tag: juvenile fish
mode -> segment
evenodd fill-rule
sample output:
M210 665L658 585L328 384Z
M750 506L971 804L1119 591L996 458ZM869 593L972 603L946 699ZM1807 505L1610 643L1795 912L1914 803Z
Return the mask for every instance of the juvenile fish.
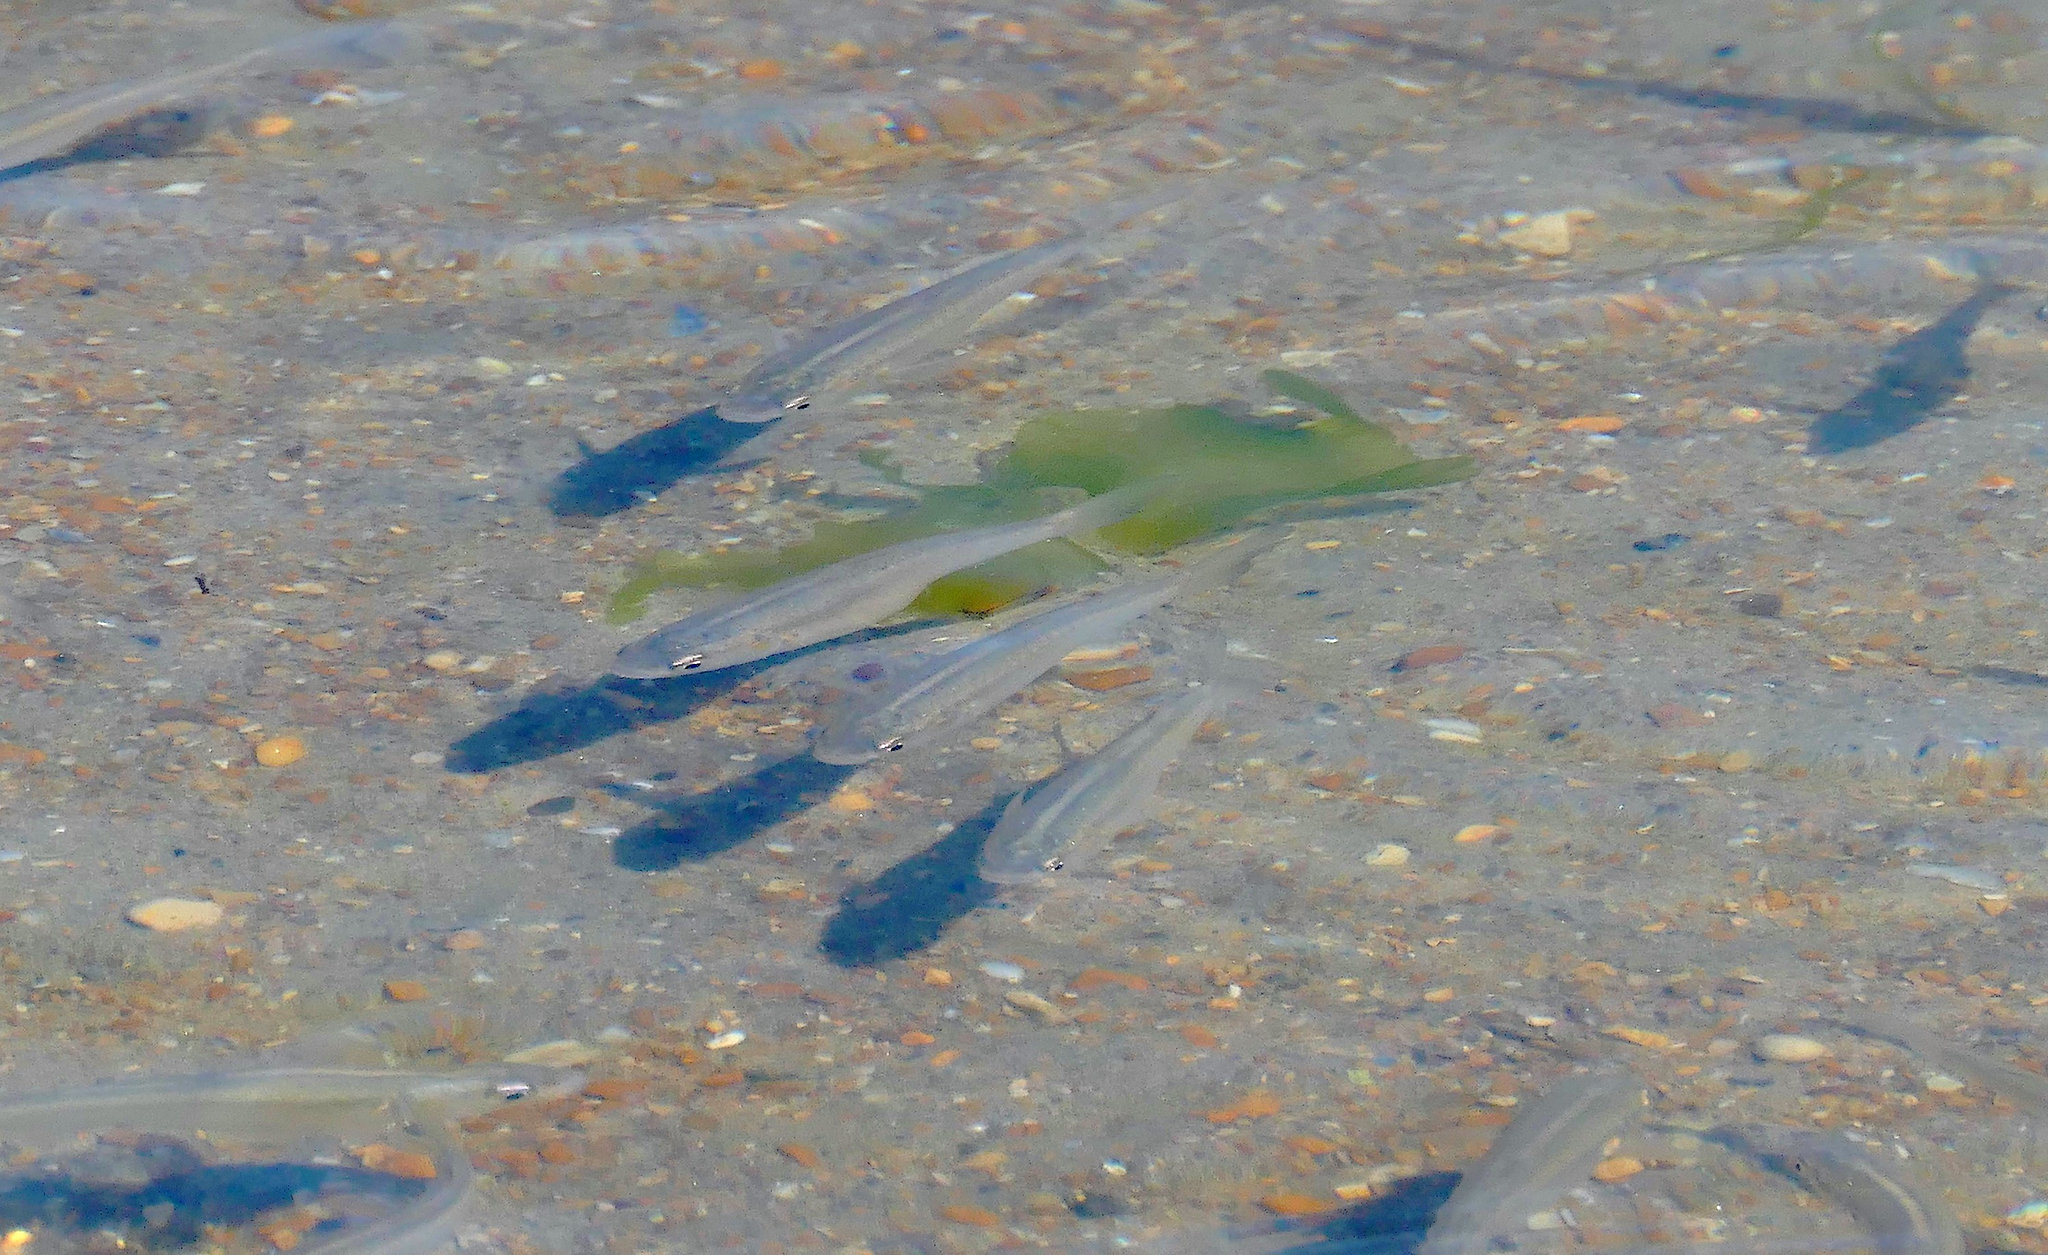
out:
M1278 541L1279 530L1223 549L1172 575L1133 583L1033 616L933 658L889 684L863 706L831 723L813 744L812 756L829 765L857 765L902 749L906 743L936 729L970 720L988 711L1058 663L1073 648L1101 638L1193 588L1234 578L1243 565Z
M1639 1116L1641 1083L1627 1073L1595 1071L1563 1080L1512 1121L1477 1165L1467 1171L1435 1217L1416 1255L1481 1255L1495 1238L1523 1233L1529 1215L1555 1205L1561 1193L1585 1181L1604 1154L1607 1142Z
M837 390L861 373L890 360L919 360L959 340L980 316L1018 288L1066 260L1082 248L1082 238L1070 237L1021 249L975 264L923 289L817 333L767 359L716 406L720 417L732 423L760 424L809 409L821 393Z
M1230 696L1220 684L1208 683L1165 700L1139 724L1119 736L1093 756L1071 766L1026 793L1017 794L984 842L979 874L982 880L998 884L1029 883L1061 868L1059 853L1084 836L1117 832L1142 815L1166 766L1186 748L1201 725L1225 704Z
M59 95L0 115L0 171L64 153L83 139L117 123L217 87L224 78L263 63L348 51L380 64L396 49L397 31L389 22L317 31L254 47L210 64L134 82L115 83Z
M1785 1128L1718 1129L1712 1138L1751 1156L1844 1208L1868 1234L1881 1255L1967 1255L1964 1235L1952 1211L1934 1190L1891 1163L1881 1166L1872 1156L1843 1139L1809 1131Z
M1890 1040L1904 1046L1940 1068L2001 1095L2025 1112L2035 1122L2037 1139L2048 1133L2048 1098L2048 1077L2018 1068L1980 1052L1953 1043L1911 1021L1899 1016L1881 1017L1869 1013L1851 1014L1841 1017L1843 1023L1858 1034Z
M82 1136L110 1129L166 1135L287 1143L313 1132L360 1141L384 1135L394 1123L418 1121L432 1152L435 1174L430 1188L401 1208L316 1247L320 1255L425 1255L452 1240L476 1179L467 1154L445 1130L446 1126L518 1101L563 1096L581 1089L582 1073L555 1068L498 1064L440 1073L344 1068L288 1067L121 1081L56 1089L0 1104L0 1141L17 1146L70 1147Z
M609 673L626 678L656 678L715 671L808 646L872 626L905 607L927 586L943 576L1049 539L1091 531L1119 521L1143 506L1154 490L1136 487L1107 493L1067 509L1035 519L937 535L887 547L790 578L758 592L686 617L620 650Z
M179 1136L197 1129L249 1141L290 1141L312 1130L344 1135L350 1130L389 1128L396 1112L418 1113L440 1120L463 1120L518 1101L574 1093L582 1084L581 1074L539 1066L494 1064L446 1072L414 1072L379 1069L290 1067L202 1073L57 1088L0 1102L0 1142L33 1148L112 1128Z

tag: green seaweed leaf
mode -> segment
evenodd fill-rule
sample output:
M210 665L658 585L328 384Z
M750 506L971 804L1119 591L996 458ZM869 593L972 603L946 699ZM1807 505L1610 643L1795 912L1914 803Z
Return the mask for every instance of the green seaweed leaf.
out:
M1131 485L1157 483L1160 491L1132 516L1095 534L1100 543L1130 553L1160 553L1228 528L1273 505L1339 496L1413 489L1455 482L1473 473L1470 457L1419 460L1384 426L1364 420L1334 392L1297 374L1275 370L1264 376L1274 390L1331 417L1278 429L1244 422L1214 406L1188 405L1136 410L1081 410L1040 415L1022 424L1013 443L980 484L925 487L917 503L876 518L819 524L809 540L769 553L726 548L700 555L659 554L641 563L611 602L609 618L626 622L644 612L647 597L663 588L718 584L749 590L887 545L951 530L1026 518L1053 508L1045 491L1053 486L1095 495ZM911 609L926 613L982 613L1044 588L1082 583L1101 563L1079 545L1050 541L933 584Z
M1270 368L1262 372L1261 377L1269 388L1287 398L1309 406L1335 418L1360 421L1360 416L1334 391L1304 376L1280 368Z

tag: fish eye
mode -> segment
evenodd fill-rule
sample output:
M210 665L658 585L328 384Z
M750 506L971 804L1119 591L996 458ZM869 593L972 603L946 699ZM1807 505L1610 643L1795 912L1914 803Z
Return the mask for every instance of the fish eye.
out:
M788 399L782 407L787 411L800 411L809 409L812 398L808 395L800 395Z
M707 660L703 654L689 654L677 658L670 664L672 669L686 671L691 671L701 668Z
M884 752L895 752L904 747L904 741L900 738L894 738L890 740L878 743L877 750Z
M496 1086L496 1093L503 1100L509 1102L519 1101L529 1096L532 1090L531 1085L523 1082L505 1082Z

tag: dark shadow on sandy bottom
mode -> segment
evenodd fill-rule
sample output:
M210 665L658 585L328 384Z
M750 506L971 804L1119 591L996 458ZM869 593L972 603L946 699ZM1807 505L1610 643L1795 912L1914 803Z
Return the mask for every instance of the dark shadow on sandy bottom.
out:
M206 1227L234 1227L249 1224L267 1212L313 1198L343 1193L386 1201L392 1207L407 1205L424 1192L427 1184L357 1168L296 1163L206 1165L182 1142L168 1141L156 1146L144 1145L127 1157L119 1180L93 1180L76 1173L23 1171L0 1174L0 1224L12 1229L33 1229L52 1236L65 1233L113 1237L128 1250L167 1250L198 1245ZM317 1228L308 1236L319 1244L331 1236Z
M452 772L476 774L537 760L593 744L620 733L681 718L723 695L771 664L763 662L702 675L643 681L608 676L589 686L575 690L528 694L518 707L452 743L444 764Z
M787 758L749 776L730 781L706 793L673 797L653 803L660 815L621 834L612 844L614 864L628 871L651 872L671 869L686 861L701 861L730 849L822 800L857 768L819 763L806 752Z
M217 110L201 105L175 105L149 111L89 136L61 154L29 160L0 170L0 184L74 167L136 159L146 160L172 156L184 151L203 138L216 119Z
M994 900L997 888L980 879L977 870L983 844L1008 800L1007 795L961 824L941 841L892 868L867 885L850 888L842 898L840 909L824 926L818 947L833 963L848 967L875 965L904 957L932 945L952 922Z
M597 518L619 513L655 496L688 475L712 465L742 443L761 434L763 426L731 423L719 418L714 407L708 407L632 437L605 451L586 450L585 457L558 475L548 501L552 512L559 518Z
M1819 455L1837 454L1868 447L1908 431L1921 424L1962 392L1971 374L1967 358L1967 344L1989 306L2020 289L2012 285L1988 280L1971 296L1934 323L1901 339L1888 350L1869 384L1836 409L1820 416L1808 428L1807 453Z
M1336 1211L1300 1221L1281 1222L1273 1231L1300 1233L1313 1240L1287 1248L1278 1255L1408 1255L1420 1245L1432 1220L1460 1179L1460 1173L1430 1173L1392 1183L1385 1193Z

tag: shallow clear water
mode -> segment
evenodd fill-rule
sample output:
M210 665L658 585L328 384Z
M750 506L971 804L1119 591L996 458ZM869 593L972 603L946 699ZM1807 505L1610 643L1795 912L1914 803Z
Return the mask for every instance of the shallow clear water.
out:
M1945 1194L1975 1247L2040 1248L2006 1213L2034 1197L2041 1157L2013 1129L2045 1119L1834 1024L1846 1007L1877 1009L2004 1059L2038 1059L2047 662L2040 642L2048 327L2040 320L2043 26L2020 6L1465 4L684 5L469 5L400 16L406 53L385 65L260 64L214 85L193 143L168 155L46 162L0 181L0 912L4 1086L237 1066L321 1030L400 1017L438 1023L433 1052L490 1055L557 1038L581 1043L599 1087L469 1143L484 1180L465 1232L486 1250L1269 1250L1313 1235L1253 1233L1276 1216L1347 1206L1350 1232L1414 1229L1518 1107L1584 1061L1616 1061L1648 1083L1649 1107L1617 1151L1647 1166L1565 1199L1570 1223L1525 1239L1563 1247L1857 1239L1849 1214L1699 1137L1714 1126L1781 1123L1857 1132ZM943 748L849 772L806 757L808 731L882 646L694 681L602 681L618 646L718 593L662 593L639 625L607 624L607 599L653 551L776 546L902 490L861 458L881 451L911 485L965 482L1034 413L1191 402L1270 407L1260 371L1282 365L1326 383L1424 457L1475 456L1469 481L1312 511L1231 587L1192 596L1129 636L1155 680L1096 692L1052 677ZM993 253L1080 229L1092 248L942 361L888 372L857 403L762 438L746 471L708 465L758 432L699 416L766 351ZM1110 741L1189 666L1175 629L1215 629L1255 689L1165 775L1152 822L1042 889L992 889L971 874L980 840L1016 787ZM202 6L0 5L0 107L189 67L314 28L296 7L226 1ZM193 933L141 930L123 912L159 896L217 900L226 919ZM1753 1041L1809 1032L1829 1053L1804 1065L1759 1061ZM255 747L289 735L304 757L266 767Z

